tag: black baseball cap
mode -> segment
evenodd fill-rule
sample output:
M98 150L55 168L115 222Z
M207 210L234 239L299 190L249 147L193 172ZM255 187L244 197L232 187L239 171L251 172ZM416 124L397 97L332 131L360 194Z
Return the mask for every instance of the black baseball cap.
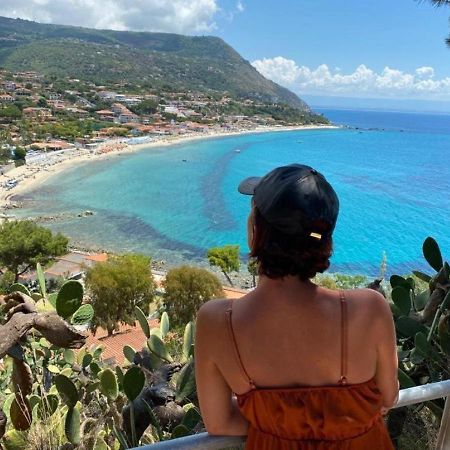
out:
M276 168L263 177L252 177L244 179L239 185L238 192L247 195L253 195L253 199L257 208L266 221L279 231L289 235L301 235L310 236L319 240L327 236L331 236L335 226L339 210L339 200L334 190L322 174L309 166L298 164L292 164Z

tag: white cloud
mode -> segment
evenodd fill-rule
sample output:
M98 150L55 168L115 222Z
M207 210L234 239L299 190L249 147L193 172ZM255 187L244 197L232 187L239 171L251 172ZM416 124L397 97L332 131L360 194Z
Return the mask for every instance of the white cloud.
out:
M0 0L0 15L9 17L26 19L46 23L74 25L89 27L122 30L153 31L183 33L187 34L212 31L216 27L214 18L219 10L218 0Z
M304 66L300 66L293 60L279 56L272 58L266 58L252 62L255 68L266 77L299 93L305 94L328 95L359 97L410 98L422 98L427 99L450 100L450 77L435 79L434 68L426 66L417 68L412 74L386 66L379 74L362 63L351 73L345 74L338 68L331 70L325 63L314 69Z
M243 12L245 8L241 0L238 0L236 6L236 7L239 12Z
M434 77L434 70L432 67L426 66L422 66L424 67L417 68L415 72L416 72L417 76L421 78L430 78Z

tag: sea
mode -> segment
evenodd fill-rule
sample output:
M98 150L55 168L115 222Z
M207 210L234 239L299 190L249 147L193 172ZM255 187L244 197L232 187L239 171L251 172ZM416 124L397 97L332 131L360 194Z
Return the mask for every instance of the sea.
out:
M373 277L379 276L382 259L386 260L386 274L407 274L414 270L433 272L422 256L422 242L430 235L439 243L444 259L450 260L450 114L444 114L316 109L342 128L301 131L270 132L208 139L149 149L104 160L93 160L55 175L38 188L22 197L25 206L19 213L21 217L54 215L60 219L44 224L55 231L65 233L77 246L120 252L136 252L149 255L156 261L163 261L169 267L181 264L205 264L207 248L229 244L239 244L244 263L247 254L246 221L250 206L250 198L237 193L237 186L244 177L263 175L277 166L293 163L307 164L322 172L334 187L340 199L340 212L334 236L334 250L329 271ZM78 213L89 210L95 214L78 218Z

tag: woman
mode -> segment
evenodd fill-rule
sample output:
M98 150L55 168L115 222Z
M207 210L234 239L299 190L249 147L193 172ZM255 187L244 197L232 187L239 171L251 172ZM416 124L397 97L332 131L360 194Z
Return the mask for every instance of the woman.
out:
M310 280L318 272L324 272L328 267L332 249L332 236L339 209L338 199L333 189L320 173L308 166L295 164L275 169L264 177L246 179L239 186L240 193L252 195L252 205L248 221L248 242L251 256L257 259L260 277L257 288L237 301L214 300L204 304L198 313L196 339L196 371L198 395L203 419L209 433L217 435L247 435L247 449L258 450L281 449L285 450L350 449L378 450L393 449L382 416L397 401L398 393L396 341L392 316L386 300L378 292L364 289L337 292L317 286Z

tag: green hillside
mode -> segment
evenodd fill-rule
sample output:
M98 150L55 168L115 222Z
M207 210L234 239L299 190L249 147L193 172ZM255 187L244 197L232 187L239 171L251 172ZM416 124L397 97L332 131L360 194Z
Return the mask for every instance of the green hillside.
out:
M41 24L25 20L0 17L0 66L12 71L35 70L45 75L61 77L68 76L88 81L94 81L98 84L124 81L157 88L172 88L177 90L226 91L238 98L248 98L270 103L283 103L307 111L309 107L292 92L263 77L253 66L221 39L216 37L191 37L173 34L141 32L127 32L107 30L99 30L68 26Z

